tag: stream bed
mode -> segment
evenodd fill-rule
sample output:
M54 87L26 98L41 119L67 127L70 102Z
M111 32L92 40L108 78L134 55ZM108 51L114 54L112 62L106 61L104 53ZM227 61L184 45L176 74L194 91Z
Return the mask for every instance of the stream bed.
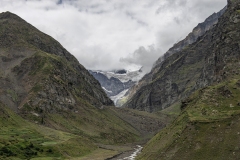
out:
M134 149L133 151L128 151L121 154L113 158L110 159L112 160L135 160L136 156L140 153L141 153L141 151L143 147L139 145L137 145Z

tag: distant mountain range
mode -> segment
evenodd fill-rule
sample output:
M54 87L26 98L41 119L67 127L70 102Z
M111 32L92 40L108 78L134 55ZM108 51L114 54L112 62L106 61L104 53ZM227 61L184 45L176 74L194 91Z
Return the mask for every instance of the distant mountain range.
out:
M131 71L123 69L122 70L106 71L100 71L89 70L89 71L94 77L96 79L99 81L102 87L106 93L114 102L116 106L120 106L122 105L121 100L131 87L135 85L143 76L143 71L142 73L141 69L135 71Z

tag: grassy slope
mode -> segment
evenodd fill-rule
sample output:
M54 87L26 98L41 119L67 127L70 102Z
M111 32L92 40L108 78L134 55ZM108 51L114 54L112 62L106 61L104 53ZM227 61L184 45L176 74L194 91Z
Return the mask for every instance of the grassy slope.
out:
M135 109L119 108L108 108L113 112L110 114L113 114L127 122L134 128L138 131L140 135L139 140L144 142L145 140L149 140L156 132L157 131L161 130L163 128L173 120L172 116L161 112L157 113L151 113L143 111L133 110Z
M194 93L188 100L187 108L183 110L180 116L169 126L159 133L146 145L138 159L146 159L150 160L159 159L179 159L180 156L183 159L239 159L240 155L239 151L240 147L239 143L240 139L240 108L239 104L240 90L240 77L236 77L229 81L223 82L214 86L205 88Z
M3 105L1 103L0 112L1 116L0 127L1 125L0 132L0 158L9 159L13 159L13 157L21 159L24 159L36 157L49 157L50 160L54 157L64 158L74 156L72 157L78 156L82 156L87 154L96 149L96 147L91 141L86 138L68 133L60 131L55 130L26 121ZM74 145L76 147L71 147Z

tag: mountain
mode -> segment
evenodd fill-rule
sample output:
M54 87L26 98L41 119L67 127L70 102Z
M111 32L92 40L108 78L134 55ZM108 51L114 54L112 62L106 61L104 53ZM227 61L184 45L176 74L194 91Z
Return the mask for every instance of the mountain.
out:
M69 159L82 157L88 155L94 157L101 157L105 159L120 153L130 148L127 146L119 147L115 145L121 145L132 142L140 141L145 139L160 129L164 127L167 122L156 115L140 112L132 111L128 109L118 110L114 107L113 101L109 99L99 83L63 46L51 37L43 33L13 13L8 12L0 13L0 127L0 159L30 159L34 158L45 159ZM132 122L142 122L140 126L134 126ZM152 126L146 130L145 126Z
M181 51L173 55L165 60L169 63L163 62L162 66L176 69L175 73L180 71L185 72L177 79L184 82L185 78L189 78L188 82L195 86L193 93L181 102L181 115L173 121L173 123L160 132L150 140L144 148L141 154L137 159L161 159L176 160L180 157L187 160L194 159L202 160L207 159L240 159L239 145L240 135L239 131L240 105L239 94L240 96L240 6L240 0L228 0L228 4L226 12L219 19L218 24L212 29L207 32L194 43ZM181 88L178 89L181 97ZM172 72L171 75L177 75ZM191 82L195 79L195 83ZM186 94L188 92L185 88ZM193 60L197 58L199 60ZM192 85L184 84L188 86Z
M138 84L131 88L127 97L127 101L123 106L127 107L151 112L160 110L168 107L173 104L190 95L194 91L208 84L208 81L207 83L199 81L200 85L195 83L199 80L202 75L202 71L204 67L204 59L206 55L207 57L205 50L208 48L203 48L207 45L202 42L202 46L199 46L197 51L192 49L192 45L191 44L198 45L197 41L206 33L211 29L215 27L219 17L226 11L226 7L219 12L213 14L209 17L202 23L198 24L193 30L185 39L181 41L176 44L171 48L161 57L157 60L152 69L150 73L146 74L139 82ZM209 41L211 38L209 36Z
M141 69L134 71L130 71L123 69L120 70L108 71L97 71L89 70L89 72L93 75L95 79L97 79L106 93L114 102L116 106L121 106L120 99L128 92L129 88L130 88L138 82L143 75Z
M44 110L43 105L48 107L49 110L55 110L57 108L70 108L76 101L75 96L77 95L83 99L89 99L90 102L97 107L101 107L103 105L112 105L112 102L102 90L100 85L76 59L57 42L52 38L39 31L35 28L18 17L8 12L1 14L0 18L1 22L1 45L0 43L1 51L0 55L1 57L1 90L4 90L0 96L0 99L8 106L17 110L21 108L26 104L34 107L37 105ZM57 104L54 104L56 108L51 107L50 102L56 99L59 100ZM37 95L42 97L41 103L34 95ZM69 101L68 106L60 105L63 103L66 105L66 101ZM11 94L16 95L14 99ZM81 89L78 92L75 88ZM67 67L63 64L66 63Z
M214 13L210 16L202 23L200 23L194 28L192 32L188 34L188 36L184 39L175 44L174 45L174 46L169 49L164 55L165 56L160 57L155 63L153 67L153 70L159 70L159 69L161 66L162 61L173 54L180 51L190 44L191 44L197 41L197 39L203 35L209 30L217 24L218 20L219 17L225 12L226 8L225 6L223 9L216 13Z

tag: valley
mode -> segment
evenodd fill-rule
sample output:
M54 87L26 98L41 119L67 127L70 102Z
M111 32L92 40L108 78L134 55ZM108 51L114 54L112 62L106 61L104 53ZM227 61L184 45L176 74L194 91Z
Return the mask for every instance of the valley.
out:
M27 158L35 160L36 159L82 159L87 160L99 158L100 159L105 159L113 157L120 154L123 155L131 153L136 144L143 144L158 131L166 125L171 119L168 115L164 115L165 117L169 117L160 119L158 115L154 115L144 112L126 109L124 110L120 109L116 109L113 107L106 107L101 112L102 116L106 116L105 118L109 117L114 125L110 130L108 134L104 134L94 129L88 130L91 126L95 127L98 125L88 123L85 127L75 128L74 132L70 131L63 131L27 121L14 113L5 106L1 105L1 139L0 143L1 147L0 154L3 159L11 159L14 157L21 159L25 159ZM128 127L123 130L118 130L119 126L124 127ZM138 126L134 125L137 122L141 122ZM72 127L70 123L68 127ZM104 127L105 131L108 127ZM100 133L100 137L96 136ZM74 127L80 127L79 125Z
M113 160L117 159L144 160L176 160L180 157L185 160L226 159L240 159L240 122L240 0L228 0L227 6L217 13L213 14L194 28L192 32L184 39L178 42L156 61L150 73L143 75L141 69L133 71L123 69L110 71L88 70L55 39L39 30L15 14L8 12L0 13L0 159L9 160L19 160L23 159L36 160L54 160L58 159L81 160Z

